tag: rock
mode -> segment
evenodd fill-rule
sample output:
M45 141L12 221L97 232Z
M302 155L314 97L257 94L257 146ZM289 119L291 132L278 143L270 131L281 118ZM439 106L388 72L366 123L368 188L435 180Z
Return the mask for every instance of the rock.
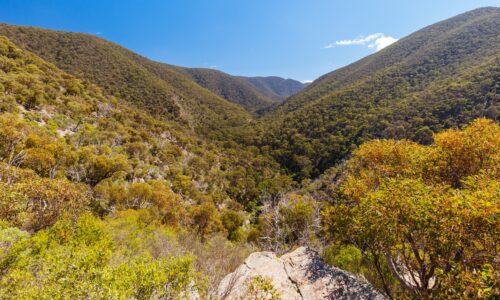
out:
M218 292L220 299L229 300L249 299L248 294L248 282L257 276L268 279L279 293L281 299L288 300L305 299L309 300L320 299L372 299L377 300L386 298L368 283L341 269L327 265L316 252L305 247L301 247L290 253L284 255L278 258L273 252L257 252L250 255L235 271L224 278L219 285Z

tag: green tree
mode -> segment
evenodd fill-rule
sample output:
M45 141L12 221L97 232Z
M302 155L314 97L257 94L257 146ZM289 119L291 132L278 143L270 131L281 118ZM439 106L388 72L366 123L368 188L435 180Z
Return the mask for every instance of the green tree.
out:
M500 293L491 278L499 274L490 267L496 265L495 256L498 240L496 236L498 204L500 198L499 173L500 125L480 118L462 131L450 130L435 135L435 144L426 147L408 142L377 141L361 146L349 163L349 173L342 185L345 200L326 209L323 214L327 232L335 239L354 245L368 254L372 259L385 261L392 275L409 295L419 298L443 297L460 298L486 298ZM387 284L392 279L388 277L382 280Z

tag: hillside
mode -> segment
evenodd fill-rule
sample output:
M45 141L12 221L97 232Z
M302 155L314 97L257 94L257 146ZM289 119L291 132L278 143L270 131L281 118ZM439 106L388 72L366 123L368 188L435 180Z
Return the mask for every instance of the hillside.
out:
M149 60L111 42L86 34L57 31L28 27L0 24L0 35L5 35L19 46L36 54L67 72L96 84L103 88L107 93L128 101L137 107L160 116L167 120L176 120L204 134L208 134L219 138L229 134L227 129L246 123L250 120L250 116L240 107L218 96L194 83L190 78L168 65Z
M202 68L188 68L178 67L179 70L187 74L195 82L225 99L243 106L246 110L253 113L262 111L276 103L282 102L286 98L302 90L306 85L298 81L274 76L264 77L255 77L233 76L217 70Z
M481 52L493 53L496 48L486 48L491 44L495 44L495 37L498 27L498 14L499 8L480 8L431 25L422 29L403 38L393 45L349 65L324 75L313 82L304 90L287 103L286 110L292 110L302 104L321 97L340 88L353 84L385 68L396 65L403 67L407 70L411 68L420 68L420 73L426 69L425 73L419 75L433 75L432 71L438 68L453 69L455 63L459 63L463 60L472 60L473 56L480 57Z
M483 8L463 14L427 27L360 61L321 77L301 92L293 96L266 116L257 142L276 157L280 163L301 178L318 175L329 167L343 160L355 146L370 139L383 138L411 139L426 144L432 142L432 132L461 125L481 116L498 119L500 111L498 89L500 74L500 8Z
M290 79L286 79L279 77L275 76L261 77L246 77L240 76L240 77L251 84L255 87L262 93L268 97L278 102L280 102L289 97L297 93L303 89L308 85L296 80Z
M224 73L217 70L200 68L185 68L179 67L178 69L188 75L194 82L227 100L238 104L245 108L248 111L252 113L267 107L273 103L273 99L264 94L255 87L241 78Z
M189 69L151 61L111 42L90 35L0 24L0 299L345 299L496 299L500 298L498 245L500 177L500 8L483 8L431 25L356 63L323 76L304 89L301 83L276 77L239 77L208 69Z
M243 148L233 143L212 142L200 137L175 121L164 121L129 105L124 101L113 96L108 96L98 87L90 83L81 81L30 53L22 51L2 36L1 41L0 105L1 131L1 155L10 165L35 170L41 177L66 178L95 187L104 182L113 182L125 185L131 182L147 182L157 180L169 181L178 193L187 201L191 199L210 199L210 195L217 195L218 202L229 198L244 205L257 196L259 182L276 175L277 165L266 157L259 154L256 148Z
M253 147L244 148L232 143L216 143L200 137L176 121L166 121L129 105L126 101L107 95L97 86L68 74L33 54L18 48L5 37L0 37L0 213L1 267L0 298L32 298L42 293L48 298L72 294L71 298L92 298L103 293L126 295L145 293L144 299L159 290L170 296L193 287L202 272L210 277L203 285L203 290L215 288L219 279L239 264L250 246L228 242L243 239L251 228L243 229L242 225L249 217L243 208L253 208L252 202L268 193L267 186L282 180L278 165ZM162 291L162 280L175 280L177 285ZM38 249L30 246L37 240L49 246ZM107 277L107 272L122 274L114 279ZM96 278L113 281L106 284ZM57 282L71 282L63 287ZM104 285L110 289L98 291ZM218 258L225 250L224 259ZM179 281L178 275L188 281ZM33 276L34 265L38 271Z

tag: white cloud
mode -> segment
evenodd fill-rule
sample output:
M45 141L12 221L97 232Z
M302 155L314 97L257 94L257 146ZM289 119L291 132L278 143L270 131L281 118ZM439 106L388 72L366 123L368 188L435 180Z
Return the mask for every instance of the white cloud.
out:
M361 37L357 39L335 41L335 45L341 46L356 45L364 45L368 43L370 43L385 35L378 33L374 33L376 34L371 34L365 37Z
M311 83L314 81L312 80L305 80L301 81L303 84Z
M382 36L374 41L374 43L370 44L369 47L374 48L378 51L392 44L398 40L398 39L395 38L390 36Z
M384 35L386 34L380 33L376 33L366 36L362 36L356 39L344 40L337 41L334 43L325 46L322 48L328 49L337 46L365 45L371 48L375 48L376 52L384 48L397 41L399 39L389 36Z

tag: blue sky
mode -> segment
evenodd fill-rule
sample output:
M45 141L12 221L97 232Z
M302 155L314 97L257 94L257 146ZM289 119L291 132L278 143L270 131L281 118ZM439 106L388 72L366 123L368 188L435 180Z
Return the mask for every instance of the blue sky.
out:
M274 75L301 80L310 80L374 52L393 41L428 25L474 8L499 5L500 1L478 0L379 0L375 1L339 0L306 0L300 1L288 0L143 0L55 0L51 1L23 0L0 0L0 22L95 34L112 41L154 60L190 67L211 67L236 75Z

